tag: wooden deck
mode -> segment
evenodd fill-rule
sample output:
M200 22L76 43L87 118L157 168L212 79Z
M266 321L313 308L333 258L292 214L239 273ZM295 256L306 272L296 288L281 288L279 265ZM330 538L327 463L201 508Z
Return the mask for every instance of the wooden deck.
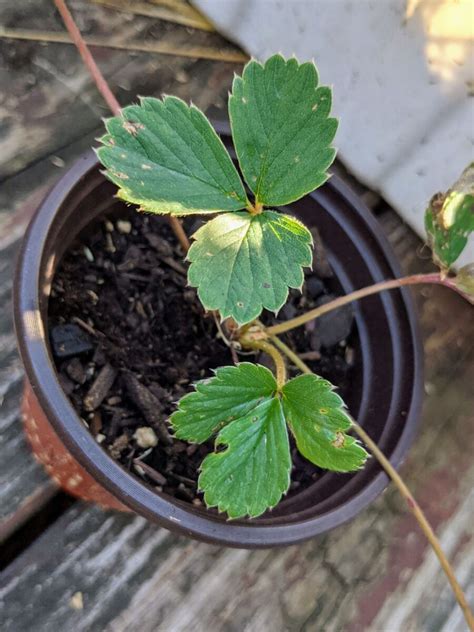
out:
M304 544L275 551L246 551L218 548L174 536L139 517L110 512L66 499L33 460L23 437L18 413L23 373L16 349L11 317L11 294L14 257L30 215L46 190L99 133L100 118L108 113L71 46L2 40L0 44L0 504L2 557L7 563L0 584L2 630L15 632L88 631L227 631L307 631L455 632L467 629L436 560L393 487L350 524ZM474 602L474 534L473 530L474 436L474 321L472 308L445 288L416 289L426 355L426 397L420 434L402 471L435 528L470 599ZM209 112L222 111L234 71L241 68L235 64L96 49L96 55L121 103L131 102L136 94L174 93L191 100ZM124 38L151 36L177 46L198 43L217 47L229 45L215 34L192 32L183 27L87 5L85 0L70 2L85 33L109 32ZM429 257L417 238L381 200L345 174L346 178L373 208L408 273L430 269ZM48 0L32 3L7 1L0 17L1 26L50 30L62 28Z

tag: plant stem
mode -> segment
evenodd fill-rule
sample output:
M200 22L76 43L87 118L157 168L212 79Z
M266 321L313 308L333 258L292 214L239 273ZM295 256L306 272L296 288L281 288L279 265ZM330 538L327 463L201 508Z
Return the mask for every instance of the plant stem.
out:
M428 540L438 559L440 564L446 575L450 584L470 630L474 632L474 616L468 605L465 595L455 576L452 568L442 549L439 541L425 515L403 480L396 470L375 443L360 425L356 421L352 420L353 428L382 466L385 471L395 484L399 492L405 500L410 511L414 516L424 534Z
M168 219L172 229L180 244L183 249L185 254L187 253L190 247L190 242L183 228L181 221L177 217L170 215Z
M243 347L253 349L260 350L269 355L272 359L275 365L276 371L276 378L278 389L282 388L286 382L287 378L286 366L283 357L273 345L263 340L255 340L249 339L244 336L240 340Z
M277 335L293 329L321 316L326 313L359 299L387 290L398 288L404 286L427 283L445 285L453 288L452 281L448 278L442 278L439 273L434 273L430 274L419 274L381 282L353 292L311 310L306 313L286 321L286 322L271 326L265 329L268 335Z
M307 373L311 373L310 369L296 353L292 351L290 347L289 347L275 335L271 335L270 338L271 342L285 354L293 364L303 372Z
M96 84L99 91L115 116L120 115L121 107L111 90L96 63L73 18L69 10L66 5L64 0L53 0L71 37L92 77Z
M55 5L60 13L64 23L86 66L95 82L99 92L103 97L113 114L118 117L121 113L121 107L96 63L70 12L65 3L65 0L54 0ZM170 225L185 253L189 250L190 244L179 219L173 216L169 216L169 221Z
M410 511L414 516L435 553L444 572L447 577L470 630L474 632L474 616L468 605L465 595L455 576L452 568L442 549L439 541L422 510L399 474L377 445L356 421L352 418L352 426L354 430L363 441L380 464L405 500ZM272 341L303 373L312 374L311 369L284 343L275 336L271 336Z

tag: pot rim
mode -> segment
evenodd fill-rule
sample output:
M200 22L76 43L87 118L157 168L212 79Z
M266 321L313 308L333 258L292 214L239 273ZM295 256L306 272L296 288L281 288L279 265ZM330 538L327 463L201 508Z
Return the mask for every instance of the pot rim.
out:
M378 472L366 486L342 505L319 516L287 524L271 524L224 522L216 517L196 512L191 505L184 505L156 492L124 469L105 452L83 424L60 385L49 350L40 311L40 274L44 245L58 210L67 199L72 189L99 165L94 152L90 150L67 171L47 195L34 216L26 232L19 254L14 287L14 319L20 353L26 369L26 375L41 406L54 429L73 456L96 480L123 503L141 515L173 531L215 544L249 548L255 548L294 544L338 526L351 519L376 498L390 481L383 471ZM422 403L423 355L421 340L413 300L407 287L396 291L403 305L413 349L413 388L406 421L390 456L391 463L396 467L400 465L416 432ZM353 208L359 219L363 221L384 257L393 277L402 275L399 264L377 222L354 192L338 177L333 175L325 186L329 186ZM394 300L393 294L386 300Z

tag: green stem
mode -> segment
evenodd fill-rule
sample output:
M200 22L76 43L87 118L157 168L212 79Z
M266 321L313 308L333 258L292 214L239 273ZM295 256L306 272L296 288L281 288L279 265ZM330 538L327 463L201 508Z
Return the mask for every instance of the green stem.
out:
M393 482L404 499L410 511L414 516L424 534L435 553L452 589L470 630L474 632L474 616L468 605L465 595L454 574L452 567L442 549L439 541L425 515L410 491L408 487L394 467L372 439L356 421L352 418L352 426L355 432L362 440ZM303 373L312 374L311 369L288 347L275 336L270 336L272 341Z
M271 344L263 340L255 340L249 339L244 336L239 340L243 347L251 349L260 350L269 355L272 359L275 365L276 371L276 378L278 389L280 389L285 385L287 378L286 366L283 358L279 351Z
M359 299L387 290L399 288L404 286L427 283L445 285L454 288L452 281L448 278L442 278L438 272L431 274L419 274L391 280L385 281L363 288L324 304L306 313L279 324L268 327L266 331L269 336L280 334L300 326L329 312Z
M305 373L311 373L311 371L307 365L301 359L295 352L276 336L272 335L270 338L271 342L284 353L295 366Z

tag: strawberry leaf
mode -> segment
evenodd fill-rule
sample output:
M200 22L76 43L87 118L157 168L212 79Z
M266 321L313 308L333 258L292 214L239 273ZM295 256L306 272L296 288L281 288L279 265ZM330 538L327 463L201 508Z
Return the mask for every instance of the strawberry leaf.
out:
M301 222L289 216L272 211L266 211L256 215L245 212L231 213L220 215L208 222L193 235L195 241L188 252L188 259L192 262L188 274L189 284L198 288L199 299L207 310L219 310L222 318L232 317L241 325L249 322L258 317L263 308L277 312L286 301L289 288L301 288L304 278L302 266L310 266L312 261L311 249L312 239L311 234Z
M343 401L334 391L334 387L327 381L316 375L309 374L299 376L289 381L282 389L282 405L287 422L295 438L298 450L311 462L325 469L342 472L352 471L361 468L367 459L367 453L357 440L345 433L350 428L352 421L345 411Z
M435 263L445 270L449 269L459 257L466 245L470 235L474 230L474 162L464 172L461 177L446 194L436 194L431 200L425 214L425 226L428 237L428 242L432 250Z
M102 137L103 146L97 150L100 161L106 168L106 176L119 187L119 198L138 205L142 210L162 214L184 215L222 211L233 211L245 208L248 202L241 180L227 151L206 117L197 107L186 105L181 99L167 96L162 100L154 98L142 98L140 104L124 108L120 116L106 119L107 134Z
M219 434L216 440L216 446L228 446L224 451L210 454L204 459L198 483L200 489L204 491L204 499L208 507L218 506L219 511L225 511L231 519L247 515L254 518L277 504L290 485L291 460L287 430L280 401L277 397L265 400L244 416L230 423Z
M170 420L177 438L199 443L206 441L220 429L231 421L244 415L264 400L270 398L276 390L276 382L272 373L266 368L250 363L241 363L238 367L232 366L218 368L212 378L198 382L195 386L195 391L186 395L180 400L178 410L172 415Z
M215 446L228 445L227 450L207 456L203 462L198 486L204 491L205 502L209 507L216 506L233 518L245 515L256 516L278 503L282 495L288 488L291 463L287 432L279 399L275 397L277 385L273 375L266 367L249 363L242 363L236 366L218 368L214 377L196 384L196 390L181 399L178 409L170 418L177 437L202 443L219 430Z
M454 278L451 279L456 288L464 294L465 298L467 298L470 302L474 304L474 263L470 263L462 267Z
M288 424L296 439L298 449L307 459L324 468L344 472L359 469L364 463L368 455L355 439L346 434L351 424L340 397L334 393L330 383L315 375L305 375L292 379L279 391L275 379L269 370L260 365L243 363L236 366L219 368L213 378L197 383L195 391L183 397L170 420L178 438L199 442L205 441L217 433L215 448L225 448L207 456L203 461L198 484L208 507L216 507L233 518L248 516L255 517L276 505L289 488L291 464L287 428Z
M299 64L295 58L286 60L280 55L274 55L263 65L253 59L245 66L242 77L235 77L229 103L229 112L234 143L242 172L248 185L255 194L257 202L267 206L280 206L296 200L323 184L328 178L327 170L333 161L336 151L331 146L337 127L337 120L329 117L332 98L330 88L318 85L318 74L314 63Z

